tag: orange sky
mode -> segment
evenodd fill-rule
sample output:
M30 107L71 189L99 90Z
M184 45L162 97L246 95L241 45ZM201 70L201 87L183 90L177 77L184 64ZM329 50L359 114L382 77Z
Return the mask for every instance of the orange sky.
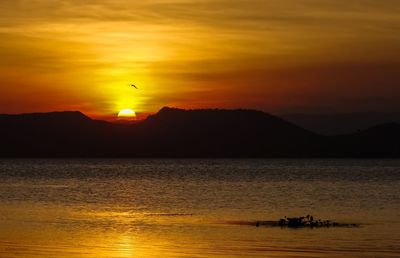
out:
M163 106L173 106L185 108L216 107L233 108L255 108L274 113L298 112L383 111L399 111L400 85L400 1L392 0L165 0L128 1L122 0L1 0L0 5L0 113L12 113L63 110L79 110L94 117L112 116L122 109L130 108L139 113L155 112ZM140 90L128 86L134 82Z

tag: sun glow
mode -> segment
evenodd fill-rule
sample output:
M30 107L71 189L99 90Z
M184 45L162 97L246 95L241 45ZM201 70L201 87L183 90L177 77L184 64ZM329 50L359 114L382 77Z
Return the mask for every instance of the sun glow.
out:
M136 118L136 114L134 110L130 109L125 109L121 110L118 114L118 118L123 119L134 119Z

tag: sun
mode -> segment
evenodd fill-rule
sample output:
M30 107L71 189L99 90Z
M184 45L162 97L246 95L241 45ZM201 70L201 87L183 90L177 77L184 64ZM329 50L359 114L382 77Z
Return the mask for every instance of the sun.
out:
M136 114L134 110L130 109L125 109L121 110L118 114L118 118L123 119L134 119L136 118Z

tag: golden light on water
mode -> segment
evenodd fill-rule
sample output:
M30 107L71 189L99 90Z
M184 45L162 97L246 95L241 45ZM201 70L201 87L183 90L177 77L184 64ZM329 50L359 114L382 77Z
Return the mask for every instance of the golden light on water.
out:
M136 114L134 110L130 109L125 109L121 110L118 114L118 118L123 119L134 119L136 118Z

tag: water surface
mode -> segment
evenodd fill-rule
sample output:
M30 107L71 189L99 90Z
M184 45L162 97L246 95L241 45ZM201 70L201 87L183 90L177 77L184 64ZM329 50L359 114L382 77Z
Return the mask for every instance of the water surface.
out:
M0 160L0 257L224 257L400 257L400 160L395 160ZM340 222L363 223L360 228L286 229L239 225L243 223L259 220L276 220L284 216L299 216L309 214L322 219L333 219Z

